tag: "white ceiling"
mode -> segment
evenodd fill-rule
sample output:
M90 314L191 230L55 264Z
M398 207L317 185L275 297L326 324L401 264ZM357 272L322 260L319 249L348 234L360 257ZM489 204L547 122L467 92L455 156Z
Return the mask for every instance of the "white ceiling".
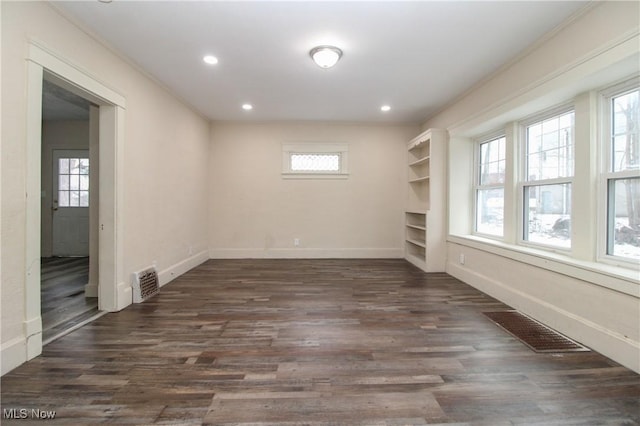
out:
M373 2L301 1L297 2L251 1L137 1L115 0L111 3L92 1L54 1L60 11L96 35L165 85L175 94L211 120L309 120L420 123L508 61L588 3L579 1L379 1ZM308 53L311 48L323 44L337 45L345 52L335 68L321 69L312 62ZM219 63L214 66L205 65L201 58L207 54L218 56ZM393 109L385 114L379 111L382 104L389 104ZM253 111L241 110L242 103L253 103Z

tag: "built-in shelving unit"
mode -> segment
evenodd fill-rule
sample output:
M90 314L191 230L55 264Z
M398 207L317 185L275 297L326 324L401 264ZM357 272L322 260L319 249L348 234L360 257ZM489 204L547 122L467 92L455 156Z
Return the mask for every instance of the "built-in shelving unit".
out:
M444 239L445 233L444 227L445 209L446 202L445 193L446 135L446 130L430 129L408 143L408 199L405 214L405 255L406 259L427 272L435 272L444 271L445 260L446 256Z

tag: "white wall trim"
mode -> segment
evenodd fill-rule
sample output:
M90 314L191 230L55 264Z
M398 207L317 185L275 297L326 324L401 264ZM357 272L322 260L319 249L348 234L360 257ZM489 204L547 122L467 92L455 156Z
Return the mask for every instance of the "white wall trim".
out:
M63 57L47 47L41 42L37 40L30 40L29 53L29 60L37 63L51 72L55 75L62 78L65 89L69 90L83 97L87 97L86 88L91 88L91 94L96 98L91 100L99 104L107 103L125 108L126 102L124 97L101 82L95 77L77 65L67 61Z
M208 250L204 250L179 262L163 270L158 272L158 278L160 286L163 286L185 273L194 268L209 260L209 254Z
M2 344L0 351L1 367L0 376L5 374L22 364L26 361L26 354L27 350L26 339L22 337L18 337Z
M25 230L25 260L26 268L25 273L23 335L25 342L25 351L23 362L39 355L42 351L41 342L42 323L41 316L41 278L40 263L41 249L41 162L42 92L44 71L42 66L32 61L28 61L26 72L27 93L26 132L26 189L25 212L26 217Z
M640 344L620 334L605 328L583 317L578 316L533 296L514 289L502 283L449 260L447 264L447 273L481 291L534 318L556 330L631 369L636 372L640 372Z
M269 250L248 248L242 249L215 249L213 248L209 250L209 258L214 259L271 258L277 259L280 258L298 258L302 259L317 258L341 258L345 259L352 258L404 258L404 250L401 248L354 248L338 249L308 248L300 248L290 249L286 248Z

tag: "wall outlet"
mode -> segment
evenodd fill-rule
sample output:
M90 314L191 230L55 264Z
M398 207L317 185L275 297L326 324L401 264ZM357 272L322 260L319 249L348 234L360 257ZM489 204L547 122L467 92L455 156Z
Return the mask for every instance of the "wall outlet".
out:
M464 253L460 253L459 256L459 263L462 265L466 264L465 263L465 257Z
M295 247L299 247L300 245L300 239L298 238L294 238L294 245Z

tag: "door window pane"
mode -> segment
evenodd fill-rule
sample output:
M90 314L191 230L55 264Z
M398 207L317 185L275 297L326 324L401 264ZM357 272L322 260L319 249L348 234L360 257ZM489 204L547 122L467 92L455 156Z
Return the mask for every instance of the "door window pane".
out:
M88 207L89 197L88 189L89 189L89 158L60 158L58 161L58 207Z
M72 190L78 190L79 188L79 175L70 175L69 178L69 189Z

